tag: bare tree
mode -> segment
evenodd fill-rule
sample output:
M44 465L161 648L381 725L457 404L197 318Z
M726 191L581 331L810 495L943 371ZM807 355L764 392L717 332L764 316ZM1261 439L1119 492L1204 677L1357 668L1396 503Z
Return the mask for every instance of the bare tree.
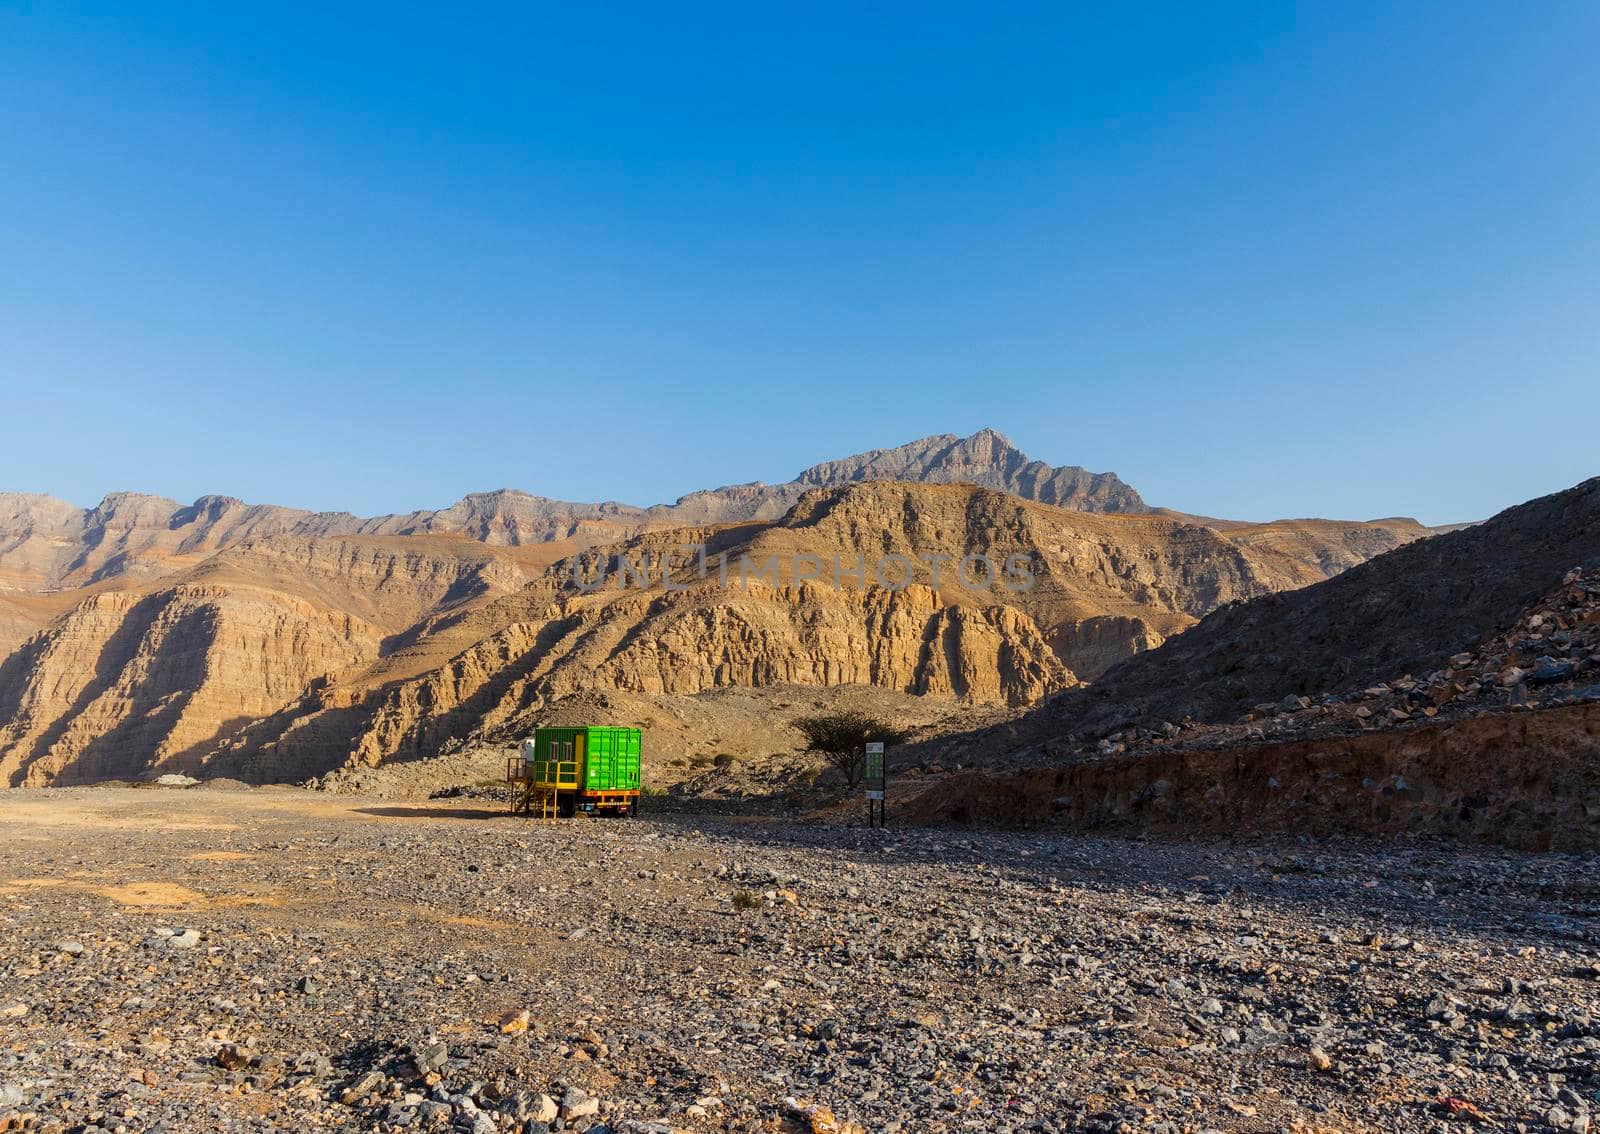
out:
M800 718L792 722L792 726L802 734L806 741L805 751L819 754L832 766L844 774L848 787L854 787L861 782L865 771L865 744L870 741L880 741L886 744L902 743L907 737L908 732L862 712L847 711L838 713Z

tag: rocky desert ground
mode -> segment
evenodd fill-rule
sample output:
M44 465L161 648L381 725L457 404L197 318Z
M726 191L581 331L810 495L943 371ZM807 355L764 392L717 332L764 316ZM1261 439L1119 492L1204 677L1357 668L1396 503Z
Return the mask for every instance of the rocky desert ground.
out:
M98 787L12 793L1 816L0 1107L7 1129L94 1131L398 1130L517 1131L1276 1131L1587 1130L1600 1079L1600 903L1593 855L1529 855L1440 844L1294 840L1196 843L681 816L536 824L469 801L413 803L223 783L202 789Z

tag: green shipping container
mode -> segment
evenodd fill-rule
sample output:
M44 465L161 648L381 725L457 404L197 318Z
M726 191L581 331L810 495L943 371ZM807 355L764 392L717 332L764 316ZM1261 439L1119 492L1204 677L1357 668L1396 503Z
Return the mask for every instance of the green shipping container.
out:
M584 792L640 791L641 730L634 728L602 726L537 729L530 745L524 746L524 758L542 761L551 759L577 761L577 783Z

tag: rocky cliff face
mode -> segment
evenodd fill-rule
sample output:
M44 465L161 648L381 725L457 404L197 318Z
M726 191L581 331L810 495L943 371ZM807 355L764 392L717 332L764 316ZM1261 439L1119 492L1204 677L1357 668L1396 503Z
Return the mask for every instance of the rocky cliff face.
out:
M285 596L197 585L182 585L142 596L124 592L94 596L9 659L0 674L0 782L17 786L82 781L156 769L192 769L207 751L250 720L277 709L315 678L374 657L381 636L375 627Z
M917 585L897 594L881 589L841 591L817 585L772 588L760 583L732 593L709 587L671 601L649 594L624 596L608 602L556 604L543 620L513 625L466 651L435 672L401 683L383 696L352 749L354 761L370 765L429 754L446 741L494 725L528 708L586 688L681 696L731 686L868 684L901 691L1022 705L1075 682L1026 615L1001 605L980 609L941 605L930 589ZM314 766L320 756L301 748L294 762Z
M473 548L460 558L428 547L427 541L389 543L359 538L332 540L281 537L238 546L201 564L176 585L98 594L81 603L0 664L0 784L45 784L136 774L151 768L191 770L248 726L301 697L308 688L378 659L385 643L429 612L472 603L521 584L521 573Z

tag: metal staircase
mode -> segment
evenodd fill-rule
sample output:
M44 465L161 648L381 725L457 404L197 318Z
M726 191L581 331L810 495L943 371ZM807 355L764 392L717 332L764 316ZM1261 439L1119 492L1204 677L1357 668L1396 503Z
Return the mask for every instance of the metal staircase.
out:
M563 787L575 791L577 784L576 762L539 761L526 763L519 757L508 758L506 777L510 787L512 813L542 820L552 820L559 817L559 792Z

